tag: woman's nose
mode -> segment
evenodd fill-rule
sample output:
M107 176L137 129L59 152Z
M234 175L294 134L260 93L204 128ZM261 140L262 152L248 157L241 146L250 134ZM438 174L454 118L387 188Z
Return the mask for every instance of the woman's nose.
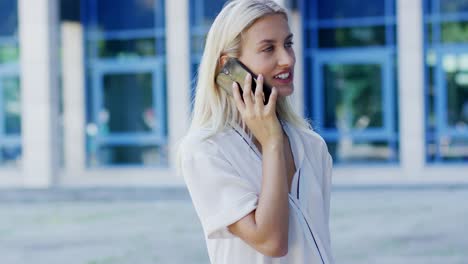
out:
M295 55L293 50L291 50L283 49L280 54L278 60L278 64L281 66L285 66L290 67L294 65L295 61Z

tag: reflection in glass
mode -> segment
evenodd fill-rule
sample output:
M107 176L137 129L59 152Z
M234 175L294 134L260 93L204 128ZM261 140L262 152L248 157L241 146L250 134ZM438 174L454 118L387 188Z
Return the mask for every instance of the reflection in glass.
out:
M207 26L211 26L212 23L217 15L221 10L226 1L227 0L204 0L203 7L204 5L204 25Z
M139 73L135 74L110 74L104 76L104 109L101 109L98 118L101 125L102 133L135 132L145 132L152 131L156 124L155 115L153 108L153 85L151 73Z
M161 0L101 0L97 1L96 0L98 13L98 24L102 31L124 30L143 29L152 29L155 25L155 1L163 1Z
M0 16L1 20L0 27L0 37L7 37L12 36L17 34L18 17L18 13L17 2L19 1L4 0L0 2Z
M451 161L468 161L468 138L459 138L447 136L442 136L439 140L438 152L442 160Z
M333 157L341 163L354 162L362 161L363 162L383 162L394 159L397 155L392 147L390 147L388 142L384 141L357 141L352 139L345 136L340 138L338 142L328 142L328 147L330 152Z
M468 54L455 56L453 55L448 55L444 57L444 65L447 89L447 115L448 125L460 129L466 129L468 133Z
M0 44L0 63L2 63L15 62L19 60L19 49L17 44Z
M460 43L467 42L468 40L468 22L464 21L459 21L461 22L450 22L442 23L441 26L441 32L442 42L447 43Z
M432 13L432 0L425 0L423 1L424 7L424 14L427 15Z
M161 54L165 52L164 50L156 51L156 42L154 38L146 38L144 39L118 40L101 40L97 42L98 48L99 57L106 58L135 58L149 56L155 56L157 52ZM164 39L160 40L157 41L164 41ZM163 47L165 45L159 45Z
M373 27L353 27L347 28L325 29L319 29L319 44L321 48L347 47L360 46L378 46L386 44L386 39L385 26L377 26Z
M191 40L191 48L192 54L198 54L196 53L202 54L204 48L205 42L205 37L206 36L192 35Z
M4 101L0 105L3 106L1 110L4 114L4 121L5 133L8 135L19 135L21 132L21 111L20 92L19 77L8 77L1 79L2 83L0 87L2 87L3 99Z
M441 9L442 13L455 13L468 12L468 1L464 0L438 0L440 1Z
M383 127L382 112L382 108L381 65L375 65L351 64L347 65L339 64L324 65L324 73L325 109L326 116L324 125L328 128L336 128L347 131L354 129L364 129L372 127Z
M332 19L353 18L374 17L381 16L385 16L385 0L372 0L360 1L358 5L355 0L327 0L325 1L317 1L318 5L318 10L321 10L318 13L320 19Z
M167 146L101 146L97 151L97 153L91 153L91 160L94 166L119 165L136 165L159 166L166 166L168 162L167 151Z
M4 147L0 147L0 166L5 167L19 167L21 162L22 154L22 150L20 146L6 146Z

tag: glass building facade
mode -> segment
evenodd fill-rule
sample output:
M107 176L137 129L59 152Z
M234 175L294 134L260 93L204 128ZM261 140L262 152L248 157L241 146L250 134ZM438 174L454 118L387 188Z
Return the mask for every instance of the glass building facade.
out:
M373 162L398 162L398 133L396 59L397 55L396 40L396 17L394 0L362 1L357 5L355 1L347 0L335 0L333 1L301 1L301 9L303 16L304 51L306 107L306 115L311 118L313 127L321 134L328 143L330 151L336 163L344 164L348 163Z
M424 0L424 29L425 57L426 126L427 162L432 163L452 163L467 162L468 158L468 2L461 0Z
M87 158L88 166L150 166L163 167L167 166L167 134L165 50L165 17L163 0L99 0L83 0L82 5L82 20L85 30L87 90L87 124L86 128L87 142Z
M0 27L0 166L10 166L17 167L21 159L21 111L19 67L18 17L17 1L0 1L0 16L1 20Z
M192 88L191 93L192 99L194 95L196 73L200 62L204 47L206 36L214 19L227 1L225 0L190 0L189 12L190 30L190 50L191 58L190 65L192 83L191 88Z
M372 181L387 173L384 179L410 175L422 180L429 173L437 179L449 171L461 180L468 158L468 2L463 0L420 0L408 2L396 0L277 0L290 9L290 26L295 35L297 90L301 98L292 98L314 129L324 138L333 157L337 174L353 181L355 174L366 174ZM158 178L174 178L174 156L175 145L188 126L197 73L209 27L227 0L186 0L177 2L160 0L61 0L61 26L74 40L61 47L62 59L79 47L83 49L84 55L66 62L70 70L82 69L83 73L73 72L72 84L62 88L60 107L63 117L72 116L67 120L45 119L51 122L63 122L64 138L52 144L62 145L63 175L83 174L87 182L106 182L100 175L109 174L109 179L136 178L134 174L143 174L149 183ZM28 27L22 27L17 1L0 0L0 178L6 170L21 173L21 166L36 168L30 153L42 153L40 148L22 143L22 139L33 139L42 122L38 122L27 129L22 124L27 117L34 116L35 102L42 106L48 102L46 96L35 101L35 85L23 76L20 61L21 48L34 53L33 44L20 43L19 32L34 35L31 19ZM51 73L66 79L63 65L59 65L57 74L52 64ZM77 94L84 95L84 102L70 106ZM47 141L49 132L45 129L40 132L41 143ZM28 67L26 75L34 79L35 67ZM32 104L21 105L21 99L25 94ZM408 76L404 74L409 67L418 68ZM47 82L43 82L41 91L49 92ZM412 108L408 95L416 97ZM410 8L405 8L401 3L411 3ZM417 39L421 46L411 46ZM85 123L76 126L76 119ZM66 133L76 128L76 133ZM417 59L409 62L408 57Z

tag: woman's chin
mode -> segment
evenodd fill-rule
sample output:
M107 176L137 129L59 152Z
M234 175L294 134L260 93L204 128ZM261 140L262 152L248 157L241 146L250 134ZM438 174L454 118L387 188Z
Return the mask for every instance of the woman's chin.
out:
M280 97L284 97L289 96L294 92L294 88L293 85L289 85L291 86L283 86L277 87L278 95Z

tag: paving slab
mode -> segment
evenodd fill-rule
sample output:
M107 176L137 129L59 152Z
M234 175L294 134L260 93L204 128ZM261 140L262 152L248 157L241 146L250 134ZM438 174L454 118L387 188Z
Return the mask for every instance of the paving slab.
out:
M188 196L181 190L178 196L168 190L166 195L148 190L132 190L116 192L100 190L100 194L93 194L93 190L81 191L80 195L36 193L32 196L20 191L0 198L0 264L98 264L151 263L174 264L190 263L197 264L208 263L201 227ZM468 263L468 189L435 189L386 189L334 189L331 204L331 229L334 254L338 264L387 264L464 264Z

